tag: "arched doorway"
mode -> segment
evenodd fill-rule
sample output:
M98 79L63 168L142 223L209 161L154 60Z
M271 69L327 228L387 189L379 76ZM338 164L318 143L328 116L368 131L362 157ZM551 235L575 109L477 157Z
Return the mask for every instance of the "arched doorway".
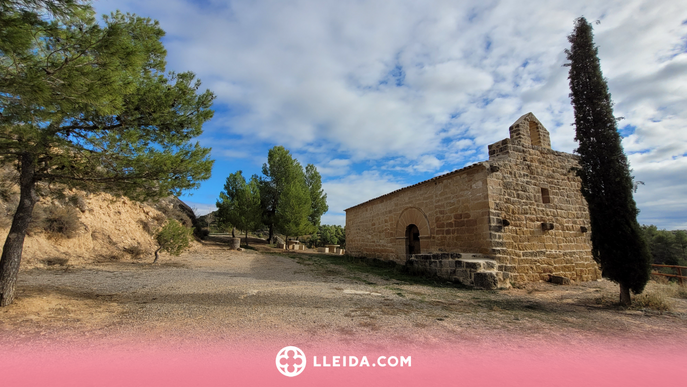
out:
M405 235L406 237L406 255L421 254L420 239L420 232L418 228L415 224L411 224L407 226Z

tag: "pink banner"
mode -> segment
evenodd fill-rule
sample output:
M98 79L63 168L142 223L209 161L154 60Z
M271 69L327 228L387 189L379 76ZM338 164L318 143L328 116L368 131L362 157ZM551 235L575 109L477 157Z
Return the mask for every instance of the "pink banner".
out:
M252 342L205 345L198 343L167 345L158 342L131 344L90 343L82 345L32 344L3 349L0 356L0 386L51 386L55 387L114 386L350 386L616 386L687 385L687 379L683 371L687 362L687 351L679 343L654 345L646 342L594 342L555 344L522 340L503 343L460 342L429 347L425 346L361 343L345 345L338 343L317 342L305 344L277 340L273 343Z

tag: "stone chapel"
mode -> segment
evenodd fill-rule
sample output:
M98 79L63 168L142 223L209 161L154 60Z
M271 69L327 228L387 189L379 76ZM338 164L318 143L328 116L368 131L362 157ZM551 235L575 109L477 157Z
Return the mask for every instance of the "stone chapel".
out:
M531 112L519 118L509 129L510 137L488 146L489 159L381 196L347 209L346 214L346 246L348 255L394 261L409 266L411 270L486 289L509 286L513 283L544 281L567 283L571 281L588 281L602 278L599 268L592 258L588 206L580 191L580 180L574 171L578 164L578 156L552 150L548 131Z

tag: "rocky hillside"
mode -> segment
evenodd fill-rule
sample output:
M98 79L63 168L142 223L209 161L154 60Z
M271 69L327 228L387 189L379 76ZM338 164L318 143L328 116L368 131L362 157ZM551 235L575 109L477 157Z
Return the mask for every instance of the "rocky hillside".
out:
M71 265L95 261L132 260L152 260L154 251L157 246L154 237L156 230L170 218L175 218L190 228L195 218L191 209L177 198L171 197L152 203L139 203L123 197L116 197L103 193L92 194L74 190L58 190L41 187L43 195L34 212L34 218L25 242L21 268L25 270L34 267L48 265ZM18 200L18 191L12 171L6 170L0 172L0 250L6 238Z

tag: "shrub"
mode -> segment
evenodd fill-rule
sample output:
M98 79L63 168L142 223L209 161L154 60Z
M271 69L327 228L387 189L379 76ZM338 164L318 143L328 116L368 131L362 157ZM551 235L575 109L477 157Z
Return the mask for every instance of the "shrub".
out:
M81 223L79 220L79 215L76 209L72 207L60 207L56 208L51 208L47 210L42 218L37 219L38 226L50 234L57 236L62 236L68 238L72 238L76 236L81 227Z
M49 258L44 260L44 263L48 266L65 266L68 264L69 260L68 258Z
M204 239L209 235L209 231L208 229L196 226L196 227L193 228L193 233L196 237L200 239Z
M14 188L17 186L18 178L18 173L12 169L4 169L0 170L0 200L6 202L10 202L15 200L18 201L18 191Z
M130 255L132 259L141 259L143 255L144 255L148 252L139 243L136 244L125 248L123 250Z
M157 228L157 223L153 222L150 222L143 219L139 219L137 222L141 227L148 235L155 236L158 226Z
M167 219L167 217L162 213L157 213L157 214L153 216L153 221L154 221L159 225L160 225L164 224Z
M678 288L676 295L678 298L687 299L687 286L683 285L679 285Z
M158 202L152 205L159 211L168 219L173 219L179 222L183 225L190 228L193 224L193 219L189 215L189 214L179 207L179 204L169 199L163 199Z
M155 252L155 258L154 263L159 259L158 251L163 250L173 255L178 256L183 250L189 246L191 235L191 230L185 227L176 220L170 219L162 228L158 233L156 239L160 247Z
M84 197L78 194L76 194L69 197L68 202L75 207L79 209L82 213L87 211L88 209L87 203Z

